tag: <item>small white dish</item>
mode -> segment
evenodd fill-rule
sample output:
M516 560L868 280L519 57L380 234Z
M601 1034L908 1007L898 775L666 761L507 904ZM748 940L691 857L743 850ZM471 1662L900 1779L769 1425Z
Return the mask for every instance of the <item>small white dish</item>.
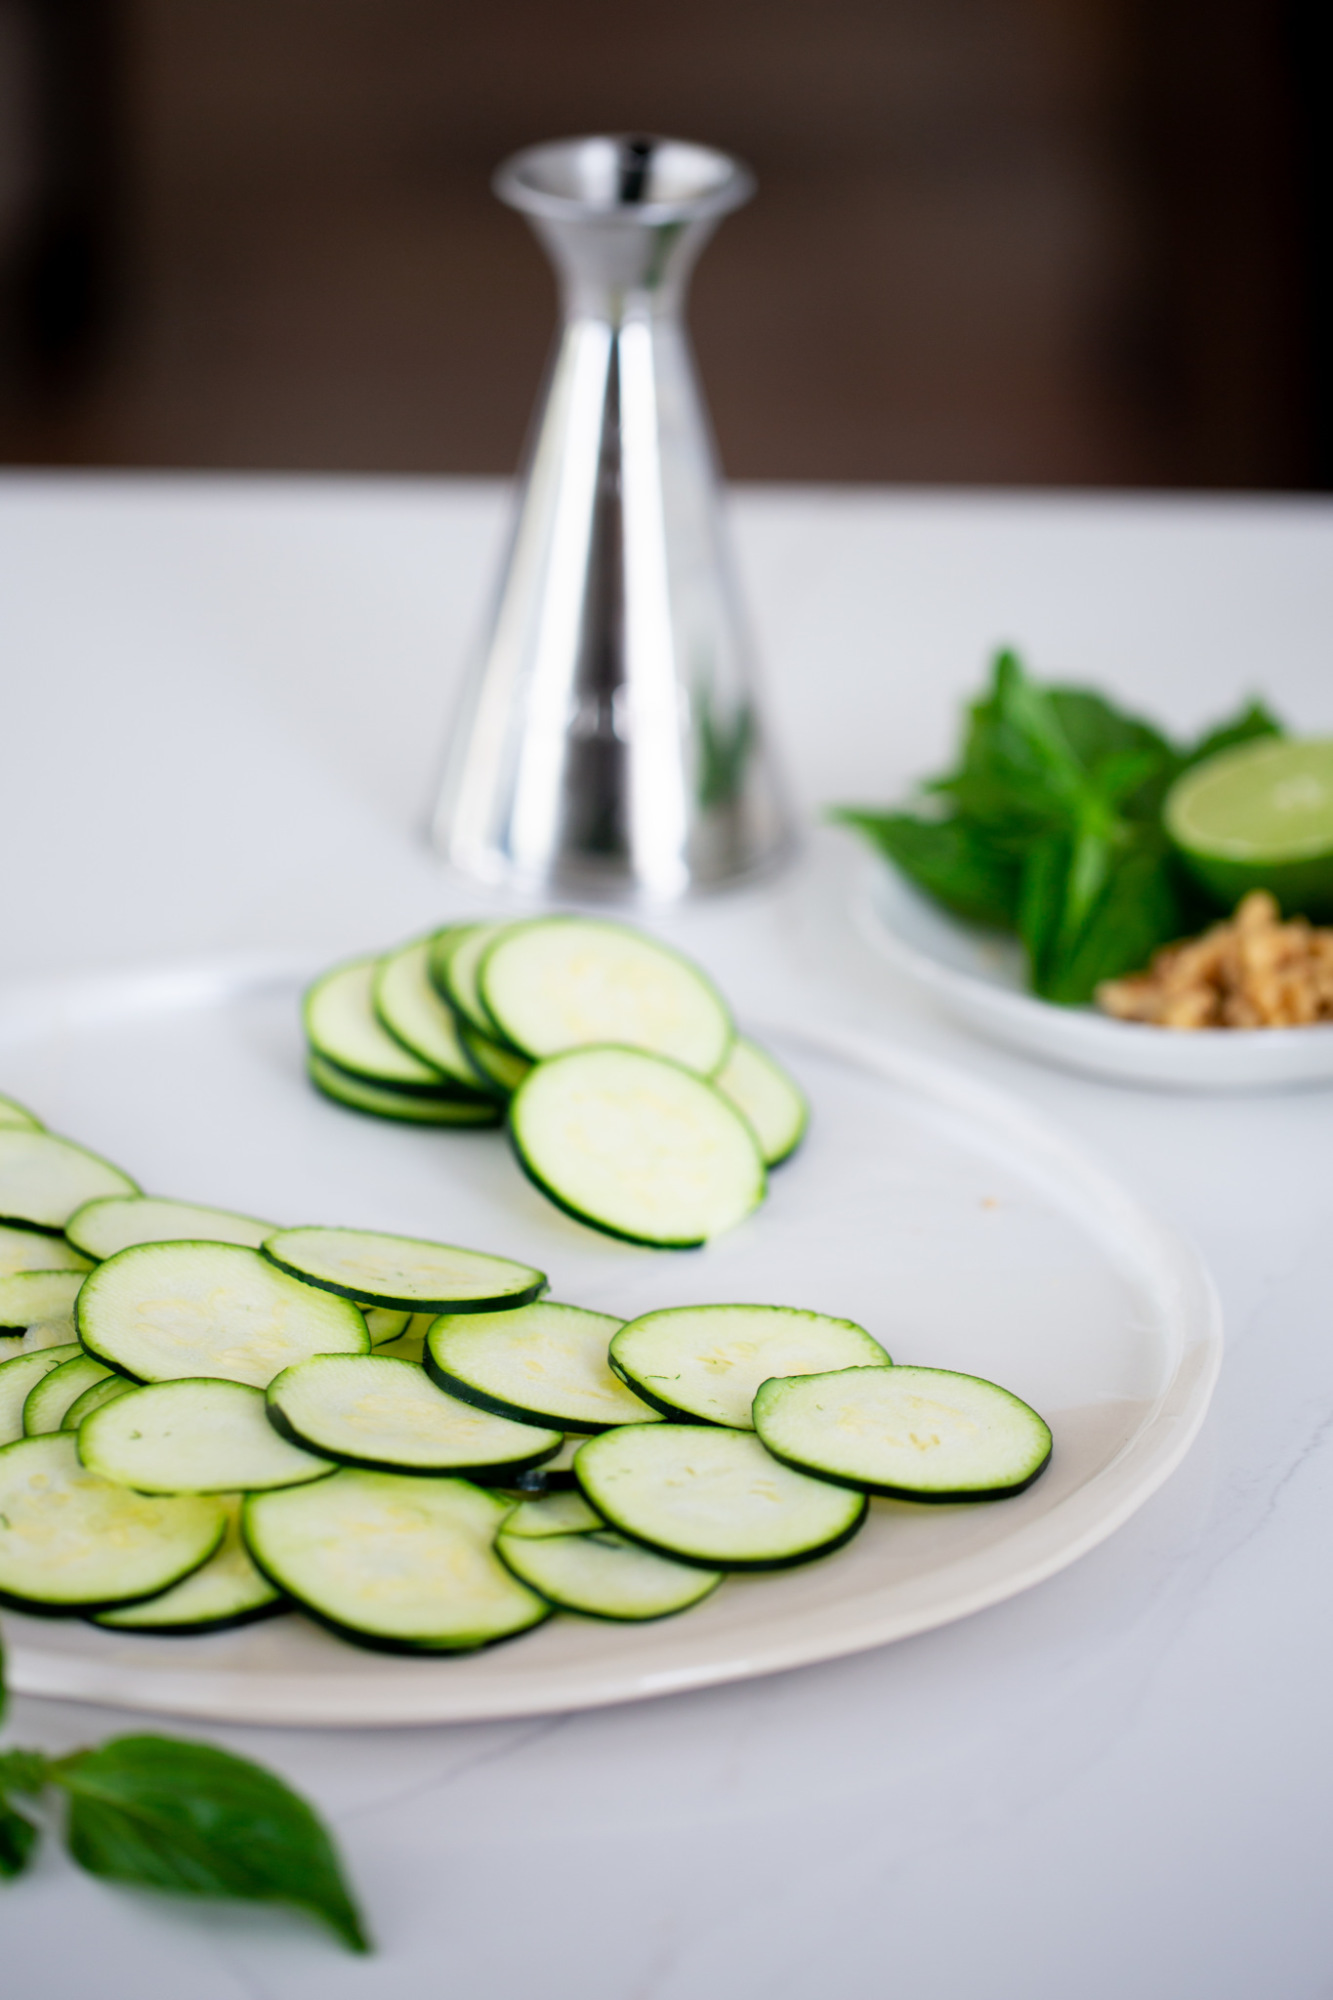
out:
M809 1135L756 1215L703 1250L680 1257L598 1237L543 1201L514 1164L502 1133L398 1128L342 1110L317 1096L303 1076L298 994L313 968L224 965L70 980L0 997L0 1086L158 1190L283 1221L331 1221L449 1238L531 1261L549 1273L554 1295L628 1318L663 1303L769 1300L818 1308L865 1323L897 1358L987 1375L1029 1400L1050 1419L1056 1442L1050 1469L1022 1496L991 1506L919 1506L876 1500L865 1530L833 1558L769 1576L732 1577L697 1611L641 1627L562 1617L511 1644L463 1657L395 1657L358 1650L296 1615L191 1640L103 1630L81 1621L3 1614L10 1683L18 1692L252 1723L377 1726L552 1712L640 1699L836 1658L977 1613L1054 1575L1116 1530L1164 1481L1198 1434L1219 1369L1222 1336L1213 1291L1197 1257L1079 1149L1015 1102L967 1076L861 1035L764 1030L806 1086L814 1108Z
M856 913L861 930L871 945L918 988L932 995L952 1018L994 1041L1048 1062L1093 1075L1167 1089L1221 1091L1275 1088L1333 1081L1333 1024L1282 1029L1177 1031L1118 1021L1091 1008L1066 1008L1038 999L1025 990L1023 953L1015 941L964 923L929 902L888 865L875 863L867 870L857 892Z

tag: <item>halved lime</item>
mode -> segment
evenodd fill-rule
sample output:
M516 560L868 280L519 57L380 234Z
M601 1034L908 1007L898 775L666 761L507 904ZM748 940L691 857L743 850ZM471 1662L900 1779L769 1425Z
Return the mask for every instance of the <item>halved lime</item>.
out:
M1195 877L1229 909L1252 888L1271 890L1286 914L1301 913L1311 917L1333 916L1333 738L1304 740L1267 739L1222 752L1183 774L1168 793L1164 810L1166 829Z

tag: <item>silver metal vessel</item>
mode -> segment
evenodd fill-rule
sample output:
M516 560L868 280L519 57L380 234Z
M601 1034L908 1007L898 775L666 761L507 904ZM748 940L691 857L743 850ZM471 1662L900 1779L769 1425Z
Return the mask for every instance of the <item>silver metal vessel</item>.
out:
M454 723L431 832L438 847L459 870L495 886L654 902L737 880L773 865L792 845L792 822L756 695L749 642L725 542L713 446L682 319L689 273L718 220L752 194L753 178L737 161L700 146L653 138L597 136L538 146L514 156L497 171L495 191L527 217L560 275L563 314L492 622Z

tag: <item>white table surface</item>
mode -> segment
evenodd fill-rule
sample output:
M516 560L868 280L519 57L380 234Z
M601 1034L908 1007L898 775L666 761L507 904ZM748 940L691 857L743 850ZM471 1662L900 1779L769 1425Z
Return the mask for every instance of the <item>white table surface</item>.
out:
M197 1733L267 1761L308 1792L333 1822L380 1942L376 1958L358 1962L284 1915L152 1900L83 1878L49 1841L34 1876L0 1893L0 1980L7 2000L434 2000L567 2000L974 2000L1310 2000L1333 1992L1330 1504L1333 1499L1333 1092L1226 1098L1167 1096L1078 1079L975 1042L934 1015L861 942L846 911L860 858L845 835L815 831L798 868L768 888L695 905L664 925L715 970L740 1012L869 1028L982 1073L1058 1119L1204 1251L1222 1292L1230 1347L1212 1417L1182 1469L1127 1527L1069 1571L1009 1604L884 1651L748 1684L567 1718L377 1733L201 1728ZM353 951L487 904L441 873L417 837L456 678L481 612L502 529L504 494L489 483L10 477L0 482L0 625L4 648L4 978L255 949ZM1185 731L1261 689L1295 726L1333 730L1333 506L960 496L805 490L742 492L736 529L777 722L803 803L880 799L948 751L956 709L997 641L1017 642L1039 674L1095 681ZM5 1740L61 1748L127 1727L124 1715L19 1698Z

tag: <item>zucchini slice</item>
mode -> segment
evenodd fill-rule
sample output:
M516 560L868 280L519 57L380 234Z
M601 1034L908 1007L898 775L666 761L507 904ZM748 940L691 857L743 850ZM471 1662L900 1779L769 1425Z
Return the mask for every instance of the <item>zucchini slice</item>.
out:
M105 1261L85 1281L76 1306L78 1333L85 1347L110 1367L141 1381L160 1382L207 1376L263 1388L283 1368L319 1352L368 1352L369 1340L364 1319L350 1300L333 1297L287 1275L255 1251L241 1246L186 1242L134 1246Z
M516 1092L509 1109L511 1139L521 1166L540 1189L567 1213L608 1234L660 1248L695 1248L742 1221L764 1198L767 1176L749 1123L709 1083L674 1061L628 1048L578 1049L539 1063Z
M507 925L499 923L475 923L451 927L434 938L429 956L430 976L437 989L464 1021L490 1039L499 1041L503 1039L483 1000L478 983L478 973L482 957Z
M77 1209L98 1196L139 1193L136 1183L107 1161L77 1145L42 1131L0 1128L0 1220L59 1233Z
M541 1496L558 1493L573 1493L577 1491L577 1481L574 1471L574 1458L588 1433L573 1433L566 1437L559 1451L552 1457L530 1471L517 1477L514 1483L516 1490L526 1494Z
M612 1528L658 1552L712 1570L764 1570L788 1567L833 1551L861 1527L869 1505L864 1495L793 1470L775 1461L753 1433L700 1425L625 1426L590 1439L579 1449L574 1466L581 1490Z
M228 1211L164 1198L136 1195L104 1197L85 1204L70 1218L65 1231L68 1241L87 1257L100 1262L128 1247L171 1241L209 1241L235 1244L257 1249L278 1225Z
M431 1312L409 1315L404 1332L395 1340L376 1345L375 1352L390 1358L410 1361L420 1366L423 1362L426 1336L435 1317Z
M31 1271L73 1270L86 1271L91 1267L90 1261L60 1237L54 1237L45 1231L20 1226L0 1225L0 1277Z
M413 1315L406 1311L381 1307L359 1299L354 1300L366 1320L372 1348L378 1348L398 1341L407 1330Z
M537 1537L514 1529L512 1516L496 1538L496 1552L512 1573L561 1610L621 1622L653 1620L687 1610L711 1593L722 1582L722 1572L685 1564L650 1551L603 1527L581 1532L551 1532Z
M172 1636L185 1636L228 1629L286 1610L286 1600L254 1565L240 1531L241 1495L220 1496L228 1519L222 1543L204 1565L165 1593L135 1605L96 1614L94 1622L105 1627Z
M903 1366L886 1370L858 1367L764 1383L754 1400L755 1425L763 1444L781 1462L846 1486L901 1499L943 1503L1008 1497L1022 1491L1044 1471L1052 1450L1051 1432L1041 1417L1015 1395L981 1378L934 1368Z
M561 1433L480 1410L437 1387L416 1363L374 1355L361 1357L320 1356L283 1371L268 1388L269 1419L283 1435L347 1464L385 1471L422 1474L473 1473L495 1480L524 1471L560 1449Z
M650 1421L654 1412L610 1370L607 1359L607 1345L622 1323L607 1315L543 1300L513 1312L488 1317L444 1315L435 1321L426 1341L425 1369L444 1390L495 1414L558 1427L561 1431L592 1433L623 1423Z
M703 972L684 957L637 929L607 920L564 916L539 918L513 924L489 942L477 977L482 1004L503 1038L534 1060L593 1045L618 1045L665 1056L704 1076L721 1067L734 1036L730 1014L720 994Z
M66 1345L24 1352L0 1363L0 1447L23 1438L24 1407L31 1390L47 1375L68 1361L77 1358L84 1352L76 1341Z
M136 1391L136 1385L124 1377L113 1374L104 1374L103 1378L95 1382L81 1393L67 1409L60 1429L67 1431L77 1431L86 1417L106 1403Z
M0 1094L0 1128L8 1128L34 1130L44 1130L42 1121L26 1107L7 1095Z
M351 1229L310 1226L280 1231L267 1240L263 1253L276 1267L309 1285L343 1296L412 1312L478 1312L514 1309L529 1303L546 1288L543 1273L508 1259L427 1240Z
M438 1071L465 1096L474 1097L481 1095L478 1079L460 1038L457 1018L452 1008L441 998L430 977L429 960L433 939L419 940L384 956L378 963L372 982L372 999L376 1016L392 1037L411 1054Z
M81 1462L107 1480L148 1493L214 1493L281 1488L318 1479L333 1471L331 1463L278 1434L268 1420L264 1394L257 1388L221 1379L179 1379L133 1390L89 1415L79 1429L78 1446Z
M798 1085L768 1052L747 1037L737 1035L724 1064L713 1079L716 1088L745 1116L755 1133L766 1167L773 1168L787 1159L798 1148L809 1122L809 1105Z
M857 1367L890 1366L890 1357L874 1338L855 1322L792 1308L748 1305L713 1305L664 1309L644 1315L622 1327L610 1343L609 1360L616 1373L654 1407L675 1418L753 1429L751 1406L760 1384L773 1377Z
M521 1502L502 1524L501 1532L521 1538L540 1538L578 1534L605 1528L606 1523L576 1490Z
M371 957L344 964L324 974L309 987L303 1001L303 1018L307 1040L317 1055L363 1082L391 1086L406 1093L438 1094L448 1087L443 1071L412 1053L387 1031L373 1009L373 984L379 960Z
M152 1497L102 1479L81 1464L71 1433L24 1438L0 1450L0 1600L23 1610L52 1613L91 1612L157 1595L200 1567L221 1544L227 1513L217 1500L200 1496Z
M495 1102L440 1095L417 1095L385 1085L367 1083L329 1063L312 1051L307 1058L307 1072L311 1081L323 1095L344 1107L375 1116L416 1124L476 1128L494 1126L500 1122L501 1114Z
M0 1328L26 1329L40 1322L69 1319L87 1272L53 1269L19 1271L0 1278Z
M481 1087L507 1100L533 1066L530 1060L507 1048L469 1023L460 1019L458 1032L461 1045Z
M78 1354L66 1360L35 1383L24 1404L23 1427L25 1437L47 1434L62 1430L67 1411L87 1390L108 1379L112 1372L88 1354Z
M347 1468L315 1486L248 1497L242 1515L244 1538L259 1568L318 1620L354 1642L393 1652L468 1651L518 1634L550 1616L550 1605L512 1576L494 1553L493 1538L511 1503L460 1478L427 1479Z

